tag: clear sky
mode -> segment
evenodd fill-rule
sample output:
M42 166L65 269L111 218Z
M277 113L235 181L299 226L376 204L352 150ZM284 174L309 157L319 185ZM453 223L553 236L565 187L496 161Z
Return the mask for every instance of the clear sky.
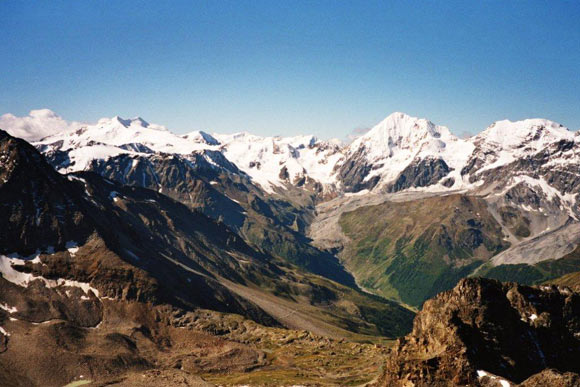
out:
M393 111L401 111L445 125L458 135L478 132L497 119L549 118L573 129L580 129L580 1L295 1L128 1L118 0L32 1L0 0L0 113L27 114L30 109L50 108L68 120L93 121L105 116L142 117L179 133L200 129L218 132L248 131L264 135L317 134L320 138L343 137L355 129L372 126Z

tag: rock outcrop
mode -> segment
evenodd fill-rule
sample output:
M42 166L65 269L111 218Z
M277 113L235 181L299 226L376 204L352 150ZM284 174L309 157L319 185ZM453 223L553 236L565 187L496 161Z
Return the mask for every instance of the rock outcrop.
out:
M390 386L512 385L519 382L526 386L550 385L573 386L578 385L580 366L580 295L566 287L547 286L531 287L479 278L462 279L453 290L442 293L425 303L423 309L415 318L413 331L407 336L398 340L388 361L379 385Z
M388 192L398 192L409 188L426 187L435 184L448 175L451 170L443 159L431 159L427 158L422 160L415 160L410 164L400 173L395 182L388 186ZM451 182L451 180L446 181Z

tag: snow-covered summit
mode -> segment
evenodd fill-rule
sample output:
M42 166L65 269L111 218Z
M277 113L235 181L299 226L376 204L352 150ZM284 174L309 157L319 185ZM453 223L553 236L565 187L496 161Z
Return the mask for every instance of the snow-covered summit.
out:
M61 147L75 149L81 147L101 145L120 147L129 144L138 144L143 145L155 151L169 153L187 154L205 148L207 144L200 144L177 135L171 132L164 126L150 123L139 117L131 119L126 119L116 116L111 118L100 119L95 125L87 125L75 130L64 131L44 138L38 143L49 144L62 141Z
M404 113L396 112L390 115L375 126L368 132L354 141L349 148L349 152L355 152L364 146L367 150L367 157L370 159L377 158L392 157L395 153L401 149L408 149L413 148L418 151L417 146L427 147L429 151L439 151L445 147L445 140L453 137L447 128L442 126L437 126L428 120L410 116Z
M477 135L471 138L471 142L476 146L475 157L479 157L484 163L482 170L496 168L510 163L527 155L533 155L562 140L574 141L575 134L560 124L546 119L528 119L514 122L508 120L497 121Z
M125 119L119 116L115 116L111 118L102 118L97 122L97 126L99 126L102 128L118 127L119 125L125 128L132 128L136 129L141 128L146 128L154 130L168 131L165 126L155 124L151 124L140 117L137 117L129 119Z
M525 119L527 120L516 121L504 120L495 122L482 132L474 137L474 142L485 142L496 146L503 149L511 149L520 148L524 145L534 146L538 150L549 144L563 139L570 140L574 138L574 133L569 130L560 124L546 119Z
M426 119L413 117L399 111L391 114L365 134L357 139L348 147L346 154L351 163L364 163L370 171L365 177L365 181L379 180L379 185L386 184L393 181L409 165L423 159L439 159L444 161L450 169L457 171L466 162L474 147L470 142L455 137L447 127L437 125ZM459 175L455 181L459 184Z
M106 159L123 154L142 155L152 153L176 154L187 155L197 151L208 149L216 149L217 146L203 142L197 142L172 133L164 126L150 123L139 117L128 119L117 116L110 118L103 118L93 125L86 125L50 135L35 143L37 147L50 151L67 151L70 162L64 171L68 172L88 169L93 159Z
M209 134L203 131L194 131L181 136L184 138L191 141L199 143L204 143L208 145L220 145L220 143L216 138Z

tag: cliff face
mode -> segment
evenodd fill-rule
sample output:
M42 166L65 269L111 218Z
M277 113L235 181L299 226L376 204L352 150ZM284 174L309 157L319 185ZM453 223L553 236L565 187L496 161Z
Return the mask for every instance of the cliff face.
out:
M548 286L530 287L478 278L469 278L460 281L454 289L440 294L425 303L422 311L416 316L412 332L398 341L388 362L379 384L386 386L506 385L514 383L523 383L528 386L543 385L548 382L552 385L577 385L580 366L580 294L565 287Z

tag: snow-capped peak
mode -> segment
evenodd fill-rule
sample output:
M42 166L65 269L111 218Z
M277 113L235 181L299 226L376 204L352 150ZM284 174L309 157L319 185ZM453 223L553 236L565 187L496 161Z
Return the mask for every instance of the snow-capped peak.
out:
M167 128L161 125L151 124L140 117L137 117L129 119L125 119L117 115L111 118L102 118L98 121L96 126L107 129L117 128L121 128L121 127L129 129L130 128L136 130L142 128L146 128L154 130L164 131L168 131Z
M480 158L484 161L485 165L480 171L496 168L510 163L525 156L534 154L561 140L574 141L574 133L570 131L559 123L544 119L527 119L513 122L508 120L504 120L495 122L482 132L475 136L471 140L478 150L476 156Z
M573 138L575 134L560 124L546 119L527 119L513 122L509 120L496 121L486 129L475 137L474 141L482 141L495 144L503 148L511 148L520 147L526 143L535 143L539 148L548 144L563 139L569 140Z
M199 143L203 143L209 145L213 145L215 146L220 145L220 142L215 138L211 135L203 131L194 131L181 136L184 138L191 141Z
M383 185L393 181L408 166L412 163L424 159L441 159L453 170L455 175L468 158L474 148L472 144L456 137L446 127L436 125L427 119L414 117L400 112L394 112L362 136L358 138L348 147L347 156L350 160L352 165L366 165L369 171L362 182L379 179L379 185ZM454 177L456 183L460 185L459 175Z
M320 140L311 135L288 137L275 136L271 137L264 137L253 135L247 132L223 135L217 134L212 135L222 144L220 149L229 160L235 163L238 167L249 175L267 191L272 192L273 187L295 182L307 177L324 184L329 184L334 182L333 170L337 162L343 158L340 147Z
M130 122L130 125L133 124L146 128L150 126L150 124L142 118L140 117L136 117L134 118L129 120L125 120Z
M171 132L163 126L150 123L139 117L128 119L117 116L110 118L102 118L94 125L86 125L78 129L65 131L44 138L35 145L49 149L67 150L71 162L66 168L67 172L87 169L93 159L105 159L122 154L138 154L140 149L169 154L178 154L187 155L200 150L217 148L215 143L198 142L192 141Z
M425 119L410 116L404 113L396 112L391 114L365 134L354 141L349 148L350 153L358 151L361 147L365 147L368 159L374 159L394 156L400 149L406 149L414 152L423 151L439 153L443 148L444 150L446 141L450 140L455 141L456 139L446 127L436 125Z

